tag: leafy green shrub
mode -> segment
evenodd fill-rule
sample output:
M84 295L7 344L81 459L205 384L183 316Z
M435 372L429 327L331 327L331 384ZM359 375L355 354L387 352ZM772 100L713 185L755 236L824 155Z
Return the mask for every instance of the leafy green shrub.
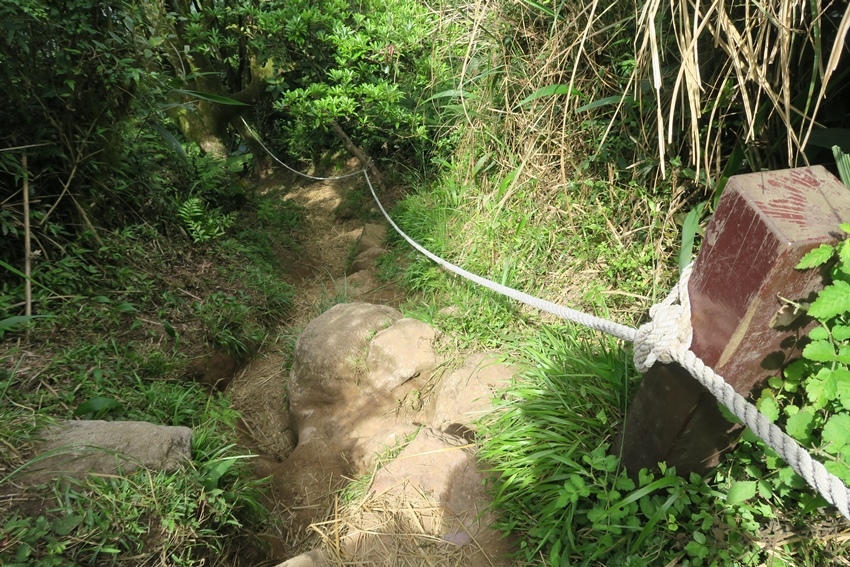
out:
M276 135L292 156L311 156L334 141L333 135L328 136L334 122L345 128L365 151L396 152L395 158L426 152L430 145L425 122L417 107L431 80L433 60L429 56L431 42L427 39L437 22L434 14L420 3L406 0L352 2L348 0L297 0L286 4L274 20L266 23L269 33L279 38L290 54L295 54L292 70L276 80Z

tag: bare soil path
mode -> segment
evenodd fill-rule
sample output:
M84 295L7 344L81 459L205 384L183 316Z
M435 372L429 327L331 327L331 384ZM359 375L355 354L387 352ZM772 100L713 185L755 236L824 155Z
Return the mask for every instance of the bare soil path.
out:
M280 250L281 268L285 278L294 288L294 301L285 323L277 337L272 337L257 356L236 376L227 389L233 407L241 413L242 442L259 455L255 462L255 473L260 477L274 474L276 464L282 462L294 447L295 440L290 429L288 409L285 396L290 352L299 332L315 317L335 303L348 298L383 301L397 306L401 301L401 294L392 286L385 288L379 297L364 297L365 289L360 289L345 276L352 250L361 234L364 221L340 218L337 211L349 191L368 191L363 178L356 176L340 180L314 182L278 173L261 185L261 191L279 191L284 199L293 201L305 209L298 232L300 247L298 251ZM293 555L310 547L311 543L287 531L286 526L291 515L284 502L272 502L274 513L281 521L281 525L272 536L273 553L278 557ZM353 159L348 165L353 171L358 165Z

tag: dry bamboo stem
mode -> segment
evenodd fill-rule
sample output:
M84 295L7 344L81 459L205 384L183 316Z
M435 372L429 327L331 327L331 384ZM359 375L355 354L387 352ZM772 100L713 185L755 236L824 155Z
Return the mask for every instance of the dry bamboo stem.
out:
M25 281L25 316L32 316L32 295L31 272L31 238L30 217L29 194L28 165L28 157L25 152L22 156L23 182L23 190L24 235L25 261L24 267ZM29 325L25 332L25 340L29 342Z
M24 271L25 275L25 316L32 316L32 297L31 274L31 239L30 222L29 199L28 164L28 158L27 154L23 154L22 158L23 180L24 235L25 259Z

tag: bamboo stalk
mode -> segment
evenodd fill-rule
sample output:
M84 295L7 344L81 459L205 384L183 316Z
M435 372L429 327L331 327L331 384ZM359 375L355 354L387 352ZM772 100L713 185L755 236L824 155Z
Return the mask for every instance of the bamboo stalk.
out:
M25 259L24 269L25 277L25 316L32 316L32 296L31 273L31 236L30 221L29 198L28 163L28 158L27 154L23 154L22 158L23 180L24 237Z

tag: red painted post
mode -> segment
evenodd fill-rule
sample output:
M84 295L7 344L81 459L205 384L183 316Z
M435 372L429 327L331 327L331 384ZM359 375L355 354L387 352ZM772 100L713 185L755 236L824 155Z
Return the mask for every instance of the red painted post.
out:
M799 352L798 339L805 335L808 317L790 321L779 312L788 301L806 302L823 286L822 275L816 271L798 271L795 267L804 254L822 243L835 243L840 236L839 223L850 222L850 191L821 166L742 175L731 178L706 233L689 285L694 333L692 350L746 398ZM677 365L656 364L648 371L641 382L615 446L628 470L634 474L643 467L653 469L663 460L682 474L703 473L716 466L722 453L734 445L741 430L723 418L712 395Z

